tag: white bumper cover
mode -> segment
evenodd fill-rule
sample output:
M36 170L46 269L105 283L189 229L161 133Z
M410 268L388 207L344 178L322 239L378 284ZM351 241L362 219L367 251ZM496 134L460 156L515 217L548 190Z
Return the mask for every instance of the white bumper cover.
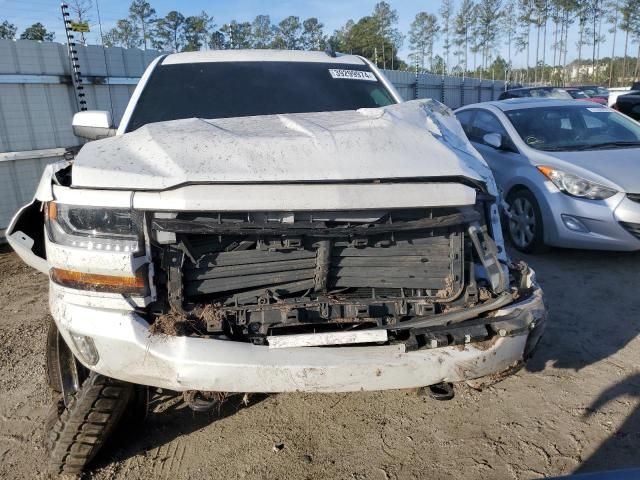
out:
M410 388L477 378L502 371L522 359L529 336L534 334L529 330L481 343L406 352L404 345L353 347L309 347L274 349L235 341L169 336L149 333L147 322L134 312L90 307L69 302L74 296L52 283L50 298L52 314L63 336L76 355L81 358L68 332L92 337L99 354L99 361L91 369L108 376L135 383L180 391L191 390L238 392L279 392L294 391L317 392L337 392ZM531 311L534 323L543 326L545 313L541 290L537 289L530 298L495 312L501 316L511 314L517 309Z

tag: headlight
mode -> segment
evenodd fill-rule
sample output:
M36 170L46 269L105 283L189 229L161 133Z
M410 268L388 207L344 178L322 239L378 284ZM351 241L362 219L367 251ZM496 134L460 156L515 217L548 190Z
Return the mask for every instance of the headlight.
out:
M605 199L610 197L618 192L615 190L585 179L576 175L568 173L546 166L537 166L538 170L554 184L558 189L567 194L575 197L598 200Z
M47 203L47 225L50 238L54 243L93 250L133 253L137 252L140 247L138 222L134 217L130 209L118 209L98 207L81 207L51 202Z

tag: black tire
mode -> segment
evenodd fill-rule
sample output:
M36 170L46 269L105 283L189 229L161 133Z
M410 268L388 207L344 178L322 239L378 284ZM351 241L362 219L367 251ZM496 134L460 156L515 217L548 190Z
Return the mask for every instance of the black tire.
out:
M134 385L113 379L91 372L79 390L65 406L61 396L53 405L47 423L47 436L44 443L49 453L49 471L54 474L66 474L77 475L81 473L113 432L125 413L134 394Z
M512 214L516 215L517 219L507 218L507 233L511 243L517 250L526 253L541 253L548 251L548 247L544 244L544 226L541 211L538 203L532 192L526 189L520 189L510 193L506 200Z
M126 415L144 418L147 402L147 388L141 386L113 379L90 371L81 365L73 355L60 334L54 322L50 319L46 350L47 376L53 395L53 404L46 422L46 433L44 444L49 453L48 470L54 474L80 474L114 432Z

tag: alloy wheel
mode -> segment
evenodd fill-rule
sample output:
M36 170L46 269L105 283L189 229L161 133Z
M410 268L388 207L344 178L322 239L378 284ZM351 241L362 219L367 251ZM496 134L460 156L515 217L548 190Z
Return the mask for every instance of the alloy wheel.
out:
M533 205L527 198L521 197L516 197L513 201L510 208L511 216L509 219L509 230L511 238L515 245L520 248L525 248L533 242L536 231L536 224L535 211Z

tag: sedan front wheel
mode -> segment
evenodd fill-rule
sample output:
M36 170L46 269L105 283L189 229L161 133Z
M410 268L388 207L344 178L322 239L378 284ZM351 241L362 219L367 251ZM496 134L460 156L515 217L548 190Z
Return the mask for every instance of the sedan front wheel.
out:
M508 231L510 240L517 250L527 253L539 253L548 249L544 244L543 227L542 217L539 206L535 197L529 190L522 189L509 194L507 201L510 211L508 222Z

